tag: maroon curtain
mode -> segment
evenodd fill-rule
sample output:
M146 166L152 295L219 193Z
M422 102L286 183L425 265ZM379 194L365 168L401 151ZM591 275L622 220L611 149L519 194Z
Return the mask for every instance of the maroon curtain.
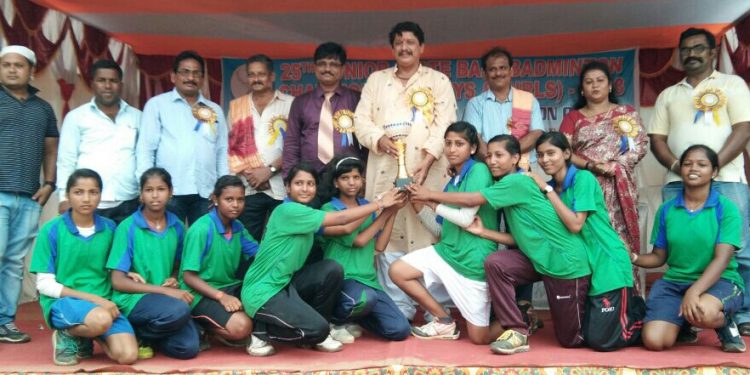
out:
M640 87L640 102L641 106L653 106L660 92L672 85L680 81L684 76L683 72L672 67L675 49L643 49L639 51Z
M13 3L15 10L15 15L10 25L4 17L0 17L0 23L6 38L11 45L22 45L27 47L35 52L37 60L36 71L41 71L45 69L50 62L50 58L57 50L64 39L66 33L62 32L58 40L54 41L48 40L44 35L42 31L41 25L47 13L48 9L35 4L29 1L23 1L15 0ZM64 26L66 30L70 28L70 22L66 19Z
M172 90L174 86L171 82L170 77L173 67L175 56L157 55L143 55L137 54L139 69L141 73L140 84L141 82L140 100L142 106L147 100L156 95ZM212 101L219 103L221 102L221 92L222 82L221 59L206 59L206 79L208 79L209 90Z

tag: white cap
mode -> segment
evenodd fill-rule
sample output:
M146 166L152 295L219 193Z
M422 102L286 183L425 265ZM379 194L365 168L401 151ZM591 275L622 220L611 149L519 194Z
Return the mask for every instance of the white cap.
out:
M11 53L15 53L20 55L24 57L30 62L32 66L36 66L36 57L34 52L30 49L24 46L16 45L10 45L5 47L0 50L0 59L6 55Z

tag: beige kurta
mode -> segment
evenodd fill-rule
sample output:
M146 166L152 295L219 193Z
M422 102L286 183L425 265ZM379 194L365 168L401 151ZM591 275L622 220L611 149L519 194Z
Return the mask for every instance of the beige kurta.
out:
M448 180L447 171L448 164L443 154L444 134L447 127L456 120L456 99L451 83L446 75L425 66L421 66L405 85L395 75L395 67L372 73L363 88L362 96L355 113L355 133L361 145L369 149L366 177L366 199L371 200L375 195L393 188L397 172L397 162L395 158L382 152L377 147L378 140L385 134L384 125L403 122L412 122L411 131L406 139L406 164L408 172L412 174L428 152L436 158L423 185L432 190L442 190ZM408 252L431 245L437 240L423 225L411 207L409 204L398 213L387 251L404 251ZM433 97L432 113L426 113L414 108L410 103L409 97L416 91L428 88ZM433 121L427 123L431 116Z

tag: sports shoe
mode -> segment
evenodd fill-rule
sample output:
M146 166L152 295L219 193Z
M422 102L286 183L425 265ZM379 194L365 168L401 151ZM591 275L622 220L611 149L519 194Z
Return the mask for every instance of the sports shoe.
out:
M360 338L363 334L363 330L361 326L355 323L349 323L345 324L345 326L346 330L355 338Z
M14 322L10 322L5 324L0 325L0 342L11 343L25 343L30 341L30 336L25 333L20 331L17 327Z
M727 316L725 326L715 330L721 342L721 347L724 352L737 353L742 353L746 351L746 345L741 335L736 324L731 318Z
M226 346L231 347L245 347L251 344L251 338L249 337L243 339L237 340L230 340L223 337L217 334L213 336L215 337L215 339Z
M199 326L198 330L199 332L199 352L207 351L207 350L211 349L211 346L207 332L201 327Z
M738 328L740 335L745 336L750 336L750 322L746 323L742 323L738 325Z
M251 335L251 343L246 346L246 350L249 355L256 357L263 357L272 355L276 353L275 349L272 345L265 341L259 338L254 335Z
M533 334L536 331L544 327L543 321L539 319L538 315L535 312L531 303L529 302L525 302L523 303L519 303L518 306L522 314L524 321L527 325L529 335Z
M680 330L676 339L677 343L683 343L692 344L698 342L698 330L691 326L687 324L682 326Z
M78 359L87 359L93 357L93 353L94 349L93 340L89 338L81 337L77 337L78 340L77 345L78 350L76 356L77 354Z
M497 340L490 344L491 351L498 354L512 354L529 351L528 336L514 330L509 329L504 332Z
M343 344L349 344L354 343L355 337L348 331L344 325L338 325L330 324L330 336L335 340Z
M150 359L154 357L154 352L153 348L149 345L141 342L139 342L138 347L138 357L137 355L138 360L141 360Z
M340 342L332 338L330 334L329 334L326 339L322 342L315 345L315 349L319 351L326 352L337 352L343 350L343 344Z
M448 324L441 323L438 319L434 319L434 320L419 327L412 327L411 330L412 335L420 339L435 339L458 340L460 333L455 321Z
M64 330L53 330L52 338L53 352L53 361L56 365L65 366L75 365L79 363L79 360L77 356L78 349L77 345L78 341L77 338L70 335Z

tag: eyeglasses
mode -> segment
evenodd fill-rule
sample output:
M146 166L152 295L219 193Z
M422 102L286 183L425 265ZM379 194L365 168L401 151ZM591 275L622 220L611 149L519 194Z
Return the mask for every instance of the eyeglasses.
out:
M202 78L205 74L201 71L197 70L181 69L180 69L175 72L180 76L183 77L188 77L192 76L196 78Z
M692 53L690 52L693 52L697 54L701 54L708 50L710 46L700 44L690 47L680 47L678 52L682 55L688 55Z

